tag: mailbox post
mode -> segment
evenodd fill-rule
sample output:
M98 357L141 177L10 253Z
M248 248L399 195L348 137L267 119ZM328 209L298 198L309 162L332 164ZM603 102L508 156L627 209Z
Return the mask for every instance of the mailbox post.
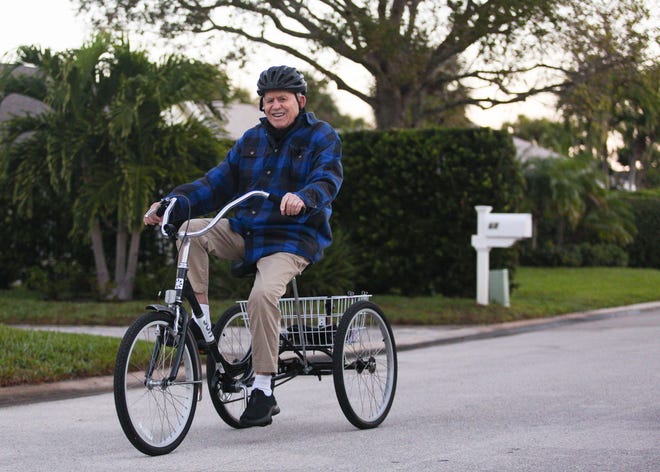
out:
M476 300L478 304L488 305L489 301L489 252L492 247L511 247L517 239L532 237L532 214L514 213L510 214L500 213L491 213L492 206L476 206L477 216L477 235L472 235L471 243L477 252L477 289Z

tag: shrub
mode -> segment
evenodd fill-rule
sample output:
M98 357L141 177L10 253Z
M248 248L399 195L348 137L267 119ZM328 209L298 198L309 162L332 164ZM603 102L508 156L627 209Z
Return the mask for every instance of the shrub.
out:
M628 265L628 253L622 248L613 244L592 244L584 243L579 246L580 252L582 254L583 266L613 266L624 267Z
M628 263L628 255L624 249L614 244L597 244L584 243L559 246L555 246L551 244L547 244L540 248L534 250L527 248L521 253L521 261L523 265L530 266L561 267L602 266L614 266L625 267Z
M358 269L353 256L356 250L351 243L342 228L333 228L333 243L325 252L323 259L317 263L308 267L303 273L298 284L301 296L342 295L348 292L359 292L362 288L356 285Z
M45 299L56 300L90 298L96 298L94 286L94 275L86 272L78 262L74 260L65 260L61 261L48 261L39 266L30 267L26 271L25 285L27 289L33 290L43 295Z
M639 267L660 268L660 246L658 243L658 235L660 235L660 190L656 190L639 192L626 194L625 199L629 204L633 212L637 229L637 233L632 242L627 248L630 261L630 266Z
M335 226L343 229L356 249L352 257L359 268L357 284L373 293L398 293L406 295L440 294L456 296L473 296L476 283L476 254L470 243L471 235L476 232L476 205L492 205L494 212L515 212L521 202L523 182L510 136L505 133L483 128L454 130L446 129L365 131L343 134L345 181L335 205ZM491 266L504 267L514 264L515 252L511 250L491 255Z
M153 300L157 298L159 294L165 290L173 287L174 282L176 275L176 261L172 261L169 265L164 263L160 265L154 264L140 267L136 276L134 290L134 299L138 299Z
M537 257L541 263L536 265L555 267L581 267L583 262L582 254L579 248L575 245L559 246L549 245L537 251Z

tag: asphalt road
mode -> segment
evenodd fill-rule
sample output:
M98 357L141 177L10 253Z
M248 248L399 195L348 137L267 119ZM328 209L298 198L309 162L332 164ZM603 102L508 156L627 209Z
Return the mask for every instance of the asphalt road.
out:
M379 428L360 432L350 425L339 408L331 379L296 378L276 391L282 412L270 427L233 430L221 422L206 395L199 407L190 432L180 447L170 455L153 458L142 455L125 439L116 418L112 394L0 408L0 471L140 470L145 471L314 471L321 470L344 471L660 471L660 309L636 314L550 327L545 330L399 352L399 385L390 415Z

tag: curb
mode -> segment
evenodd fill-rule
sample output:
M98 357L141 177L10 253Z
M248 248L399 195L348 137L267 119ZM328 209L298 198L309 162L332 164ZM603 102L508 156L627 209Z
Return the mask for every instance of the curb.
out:
M86 379L65 381L33 385L21 385L5 387L0 387L0 408L36 403L76 398L98 394L111 392L113 389L113 376L104 376Z
M493 325L479 326L453 330L426 329L427 327L416 327L416 331L423 331L422 335L414 336L423 339L397 342L397 351L405 351L440 345L451 344L513 335L577 323L606 319L621 316L630 316L653 310L660 309L660 301L656 301L620 307L601 309L562 315L554 317L509 322ZM42 384L0 387L0 408L50 401L60 400L111 392L113 388L113 375L86 379L74 380Z
M451 344L498 337L508 336L583 322L595 321L622 316L630 316L653 310L660 309L660 301L656 301L619 307L599 309L561 315L553 317L539 318L509 322L492 325L479 326L473 333L417 342L407 343L403 345L397 344L397 351L402 351L447 344Z

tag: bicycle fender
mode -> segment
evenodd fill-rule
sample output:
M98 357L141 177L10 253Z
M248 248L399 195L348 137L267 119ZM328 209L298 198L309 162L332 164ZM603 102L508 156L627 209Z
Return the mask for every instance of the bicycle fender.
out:
M174 315L174 313L171 307L165 305L157 304L151 304L146 307L147 310L158 312L162 312L167 314Z

